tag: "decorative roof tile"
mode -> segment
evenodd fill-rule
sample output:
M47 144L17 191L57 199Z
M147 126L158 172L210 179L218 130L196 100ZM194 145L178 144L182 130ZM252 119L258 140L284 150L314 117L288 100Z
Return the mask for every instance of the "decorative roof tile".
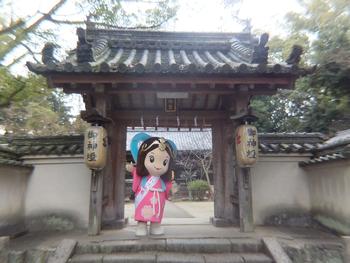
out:
M4 145L0 145L0 165L9 165L14 166L29 167L33 167L30 165L25 165L20 159L20 155L13 150L9 148L3 144Z
M120 30L100 28L95 24L88 23L86 30L78 27L77 34L79 39L77 48L69 53L68 57L64 61L58 62L53 60L44 64L27 63L30 70L39 74L71 72L81 73L85 72L96 73L143 74L217 74L221 75L234 74L259 74L263 73L272 74L300 74L304 72L295 65L285 63L277 64L269 64L264 58L261 63L252 63L253 55L257 48L269 50L263 46L259 46L258 40L247 33L215 33L171 32L126 30Z
M350 129L339 132L333 137L327 140L322 144L317 146L317 150L314 155L310 160L300 163L300 166L305 166L322 163L332 161L348 159L350 158Z
M12 138L9 144L11 148L16 151L19 155L72 155L83 154L83 135L70 135L68 136L34 137L22 137ZM259 134L259 149L262 154L291 153L301 154L302 153L312 153L317 148L317 144L323 143L324 138L321 134L317 133L308 134L304 133L290 133L286 134ZM179 132L178 129L163 129L159 128L158 130L153 129L144 131L143 129L129 130L127 133L127 151L129 151L131 138L138 132L145 132L152 136L164 137L175 142L179 151L202 150L212 150L212 137L210 129L198 130L181 129Z

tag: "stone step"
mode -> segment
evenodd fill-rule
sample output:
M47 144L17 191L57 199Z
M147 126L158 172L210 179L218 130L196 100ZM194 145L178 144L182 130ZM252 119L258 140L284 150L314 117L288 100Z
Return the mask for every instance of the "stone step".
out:
M102 254L128 252L142 252L147 251L170 252L193 253L254 253L261 252L263 248L261 240L246 238L235 239L223 238L205 238L201 239L148 239L126 240L95 242L84 242L86 243L79 242L75 249L75 254L96 254L100 253Z
M54 249L28 249L30 250L22 251L10 251L4 252L3 258L1 258L0 262L3 263L33 263L31 262L40 263L47 263L50 256L50 255L54 253Z
M164 252L154 252L151 251L143 253L134 253L100 254L82 254L73 256L69 261L71 263L117 263L121 262L126 263L196 263L273 263L272 259L261 253L207 253L203 254L195 253L186 253Z

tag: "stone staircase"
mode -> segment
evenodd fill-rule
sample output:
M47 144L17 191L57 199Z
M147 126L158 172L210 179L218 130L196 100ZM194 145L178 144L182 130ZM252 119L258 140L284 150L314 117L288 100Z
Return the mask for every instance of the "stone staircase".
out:
M72 255L68 261L74 263L90 263L145 262L185 263L186 262L211 263L209 262L222 263L230 262L237 263L270 263L274 262L264 251L263 241L250 238L205 238L199 239L163 238L144 238L146 239L134 240L102 241L96 242L80 242L76 245Z

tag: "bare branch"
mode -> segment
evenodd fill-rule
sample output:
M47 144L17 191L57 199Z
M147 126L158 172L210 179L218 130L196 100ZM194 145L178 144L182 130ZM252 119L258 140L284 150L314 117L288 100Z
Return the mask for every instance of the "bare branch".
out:
M47 20L54 23L61 24L76 25L81 25L85 24L85 21L77 21L61 20L53 18L51 15L47 17Z
M96 23L97 25L105 27L112 29L131 29L129 30L138 29L153 29L158 28L164 24L167 20L161 22L160 23L148 26L141 26L141 25L133 27L128 27L118 26L100 22ZM51 16L47 16L46 20L51 22L59 24L76 25L81 25L85 24L85 21L76 21L62 20L54 18L50 15ZM42 14L46 15L45 13Z
M10 64L6 65L7 68L9 68L13 66L19 62L25 57L29 54L27 53L25 53L21 55L14 59Z
M37 52L34 52L29 46L22 42L19 44L21 45L27 49L27 50L32 56L37 63L42 63L34 56L41 53Z
M1 60L10 52L22 42L29 33L33 32L43 21L47 20L47 18L56 12L61 6L67 2L67 0L60 0L57 4L52 7L49 12L39 18L32 24L16 35L15 39L7 43L7 48L6 48L1 52L0 53L0 60Z
M26 23L22 20L18 20L18 21L11 25L7 27L5 27L1 29L0 30L0 35L9 33L10 32L25 24Z
M125 30L131 29L129 30L138 29L154 29L158 28L164 24L164 23L168 21L169 20L166 20L162 21L157 24L152 25L148 26L141 26L141 25L133 27L126 27L113 25L106 23L99 22L95 24L105 27L109 29L127 29Z

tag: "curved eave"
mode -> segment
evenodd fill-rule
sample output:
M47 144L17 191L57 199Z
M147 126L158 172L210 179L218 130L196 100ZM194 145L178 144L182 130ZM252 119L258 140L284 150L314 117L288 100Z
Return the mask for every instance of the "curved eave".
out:
M128 75L133 76L170 76L174 75L191 76L197 75L204 76L202 75L211 76L225 76L229 77L254 75L259 76L293 76L298 77L310 73L310 69L300 68L296 66L283 66L279 64L263 65L242 63L234 67L227 65L224 67L210 68L210 69L203 67L187 67L181 65L177 67L165 67L160 70L156 67L146 70L138 70L136 66L129 66L122 69L115 67L107 67L102 64L91 67L90 63L86 63L75 65L69 63L61 64L38 64L27 62L28 69L33 72L44 76L48 76L52 74L72 74L70 73L85 74L87 73L92 75L105 74Z

